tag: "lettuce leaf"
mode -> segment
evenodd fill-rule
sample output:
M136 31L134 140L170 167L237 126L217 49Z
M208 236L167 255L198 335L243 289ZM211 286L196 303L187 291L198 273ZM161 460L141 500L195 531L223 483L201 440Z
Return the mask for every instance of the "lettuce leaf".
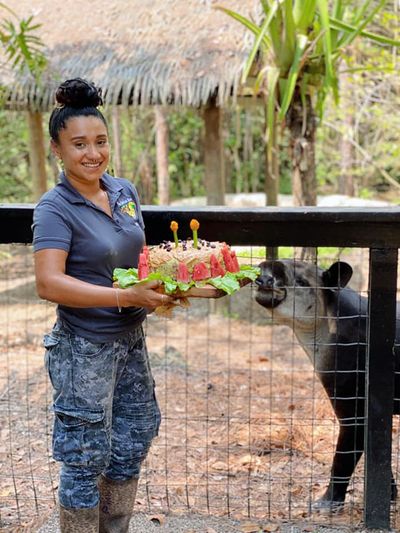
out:
M215 278L210 278L207 282L212 285L216 288L224 291L230 295L240 289L240 285L237 278L237 273L233 273L227 272L224 276L220 276Z
M258 266L256 267L249 265L241 265L240 267L240 271L236 273L235 274L237 279L250 279L251 281L255 281L255 280L260 274L260 269Z
M207 279L200 282L196 282L192 281L188 283L175 281L171 276L158 272L154 272L144 279L139 281L138 274L138 269L134 268L125 269L119 268L114 269L113 276L113 281L116 281L122 289L132 286L138 283L153 280L161 280L164 284L166 294L172 294L177 290L185 292L194 286L199 287L203 287L208 284L222 290L230 295L240 289L240 285L239 280L248 279L254 281L260 273L259 267L255 267L248 265L242 265L239 272L234 273L228 272L225 275Z
M135 268L125 269L119 268L115 268L113 274L113 281L117 281L121 288L126 288L133 285L139 281L138 276L138 270Z

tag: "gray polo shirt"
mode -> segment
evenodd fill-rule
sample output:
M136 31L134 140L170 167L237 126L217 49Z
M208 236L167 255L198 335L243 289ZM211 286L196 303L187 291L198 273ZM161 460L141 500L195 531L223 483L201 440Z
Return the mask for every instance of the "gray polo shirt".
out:
M133 184L127 180L104 174L101 180L109 198L112 214L112 218L101 209L85 198L72 186L62 172L59 182L54 188L43 195L34 211L33 224L33 243L34 251L45 249L60 249L67 252L66 273L75 278L100 286L111 287L113 270L117 267L125 268L137 267L139 254L145 242L144 225L137 192ZM139 326L147 315L144 309L135 307L123 308L120 314L117 307L103 308L74 308L58 304L57 311L58 316L69 330L94 342L104 342L111 341Z

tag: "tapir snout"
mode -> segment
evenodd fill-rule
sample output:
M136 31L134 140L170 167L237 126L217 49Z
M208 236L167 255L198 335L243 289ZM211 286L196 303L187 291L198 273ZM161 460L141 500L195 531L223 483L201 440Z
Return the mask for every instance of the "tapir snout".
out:
M268 275L264 276L260 276L256 278L255 282L257 286L261 289L272 289L274 285L274 279L272 275Z
M260 275L256 278L255 282L258 288L256 296L256 301L261 305L271 310L285 300L286 296L286 288L288 281L283 263L276 261L265 261L260 264Z

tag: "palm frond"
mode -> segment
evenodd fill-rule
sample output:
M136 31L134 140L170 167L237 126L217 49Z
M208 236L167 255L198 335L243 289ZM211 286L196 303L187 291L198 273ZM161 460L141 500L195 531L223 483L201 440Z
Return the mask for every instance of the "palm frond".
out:
M272 150L273 144L275 123L277 98L277 92L280 73L280 69L272 66L269 70L267 80L267 108L266 112L267 118L266 123L267 121L266 141L267 145L268 159L271 160L272 158Z
M328 6L328 2L325 0L317 0L317 4L320 17L322 33L321 38L323 45L325 60L326 71L326 75L328 79L333 79L334 75L332 61L331 62L332 53L331 30L329 13Z
M295 50L296 44L296 36L297 30L293 15L293 9L292 0L284 0L282 7L283 12L284 16L285 36L284 45L287 50L287 55L293 56Z
M279 116L281 119L285 116L292 101L293 95L295 90L298 77L301 70L301 60L304 52L308 43L308 37L302 34L298 34L296 41L296 47L292 65L291 66L287 80L287 83L284 94L282 95L281 108L279 112Z
M5 56L11 64L13 68L22 71L27 68L34 77L38 80L40 72L45 66L47 61L42 51L44 45L39 37L33 33L40 27L40 24L33 23L33 16L29 16L28 18L14 21L7 19L2 21L0 25L0 42L3 46ZM0 2L0 8L5 7L12 15L16 17L15 13Z
M293 8L293 16L298 32L306 34L309 30L310 26L312 26L313 21L315 17L316 0L295 0Z
M258 36L260 32L260 28L254 23L249 19L223 6L219 5L215 5L213 9L219 10L224 12L231 17L239 22L252 32L256 37Z
M364 30L359 32L359 35L371 40L376 43L398 47L400 46L400 41ZM358 29L350 24L349 24L331 17L330 21L331 27L343 31L351 33Z
M362 15L364 15L364 10L362 10L362 14L359 15L355 21L358 26L354 26L354 30L350 32L344 34L343 37L338 44L341 48L347 46L353 42L362 32L367 25L372 21L375 16L377 12L379 12L386 3L386 0L380 0L380 1L371 12L369 15L362 19ZM366 2L367 6L370 2Z

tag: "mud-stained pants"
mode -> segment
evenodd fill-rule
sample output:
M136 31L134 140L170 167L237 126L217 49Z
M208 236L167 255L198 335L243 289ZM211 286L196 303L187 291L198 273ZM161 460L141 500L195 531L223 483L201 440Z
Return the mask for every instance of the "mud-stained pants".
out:
M69 508L93 508L99 503L99 494L97 486L98 476L102 473L111 480L126 480L139 477L141 464L146 456L153 438L157 435L160 422L160 413L155 395L154 386L142 327L113 342L93 343L84 338L68 332L61 323L57 323L50 334L44 336L44 345L46 349L45 362L53 388L53 405L55 416L53 435L53 458L62 462L59 486L59 499L61 506Z

